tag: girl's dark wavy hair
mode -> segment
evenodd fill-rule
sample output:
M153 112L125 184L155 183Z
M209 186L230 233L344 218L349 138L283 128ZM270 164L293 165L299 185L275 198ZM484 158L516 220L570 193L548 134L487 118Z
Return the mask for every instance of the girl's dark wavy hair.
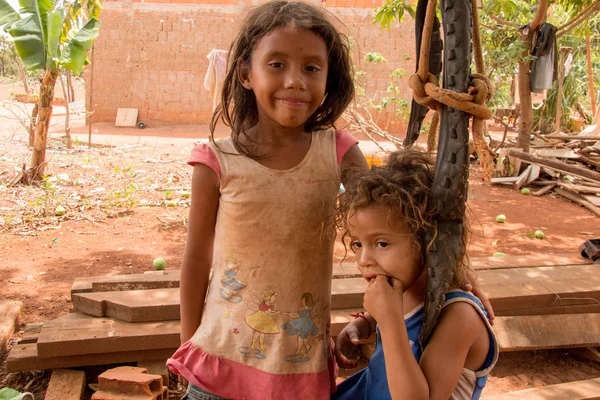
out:
M403 223L410 229L415 252L419 255L424 263L426 251L432 243L426 243L426 232L432 230L437 235L437 221L440 210L428 208L430 194L434 179L434 161L426 154L416 150L407 149L391 153L386 163L381 167L374 166L370 171L352 171L350 181L345 187L345 192L340 195L336 213L336 225L343 233L342 240L346 246L349 231L348 222L355 211L374 205L383 205L389 208L388 220L392 228L399 223ZM458 258L452 286L456 287L466 280L466 265L463 258L468 232L466 220L463 220L462 255Z
M304 1L272 1L252 9L243 22L239 32L231 46L228 57L228 67L221 94L221 102L214 112L210 125L211 140L214 140L214 132L219 119L231 128L235 146L240 148L239 137L258 122L258 109L253 91L244 88L238 78L238 71L241 66L250 62L253 51L259 40L276 28L288 26L293 23L296 27L308 30L317 34L324 40L328 51L328 72L324 102L305 123L305 131L331 128L340 117L354 97L353 69L350 57L347 37L338 32L323 10L306 2Z

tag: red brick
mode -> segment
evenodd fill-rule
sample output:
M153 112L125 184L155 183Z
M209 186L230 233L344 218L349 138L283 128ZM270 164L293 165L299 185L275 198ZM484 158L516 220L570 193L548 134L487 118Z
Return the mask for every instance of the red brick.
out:
M118 399L153 400L166 400L165 395L165 388L162 384L162 379L161 375L148 374L147 369L135 367L117 367L105 372L98 377L98 382L99 390L92 396L92 400L114 400Z

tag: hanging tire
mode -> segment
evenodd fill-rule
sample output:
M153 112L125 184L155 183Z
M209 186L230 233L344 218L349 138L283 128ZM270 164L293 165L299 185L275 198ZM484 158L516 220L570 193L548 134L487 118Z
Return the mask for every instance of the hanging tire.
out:
M462 261L464 249L463 236L463 222L466 206L469 170L468 133L469 119L466 113L450 107L441 105L440 128L434 180L431 192L429 207L436 210L439 217L436 223L436 230L426 233L426 243L431 243L425 258L428 270L427 293L423 326L420 338L422 346L426 344L438 318L448 287L452 281L457 263ZM442 0L441 4L444 41L443 87L461 93L466 93L470 78L472 23L472 8L470 0Z

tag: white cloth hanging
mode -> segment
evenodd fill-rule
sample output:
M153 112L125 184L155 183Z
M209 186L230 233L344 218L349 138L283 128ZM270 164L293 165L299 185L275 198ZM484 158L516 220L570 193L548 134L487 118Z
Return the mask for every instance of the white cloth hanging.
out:
M213 112L220 103L221 91L227 70L227 61L228 51L223 50L213 49L208 55L207 57L209 61L208 69L204 81L204 85L207 90L209 90L213 105Z

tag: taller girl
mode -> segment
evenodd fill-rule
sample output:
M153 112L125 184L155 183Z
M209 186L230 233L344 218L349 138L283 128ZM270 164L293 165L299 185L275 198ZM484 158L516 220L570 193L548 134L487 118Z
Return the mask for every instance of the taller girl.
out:
M329 312L333 244L335 236L334 213L336 194L349 167L367 168L366 162L354 139L346 132L331 129L354 96L352 70L346 38L338 32L320 9L307 3L274 1L253 9L245 20L230 50L228 72L223 88L221 107L216 110L211 125L212 132L219 119L232 128L231 136L194 148L189 162L194 168L189 228L181 279L181 347L168 362L169 367L191 383L187 398L218 399L328 399L330 391L335 389L333 362L330 349ZM308 297L321 300L303 318L302 339L311 345L299 347L297 338L286 330L301 302ZM209 284L210 269L214 272Z

